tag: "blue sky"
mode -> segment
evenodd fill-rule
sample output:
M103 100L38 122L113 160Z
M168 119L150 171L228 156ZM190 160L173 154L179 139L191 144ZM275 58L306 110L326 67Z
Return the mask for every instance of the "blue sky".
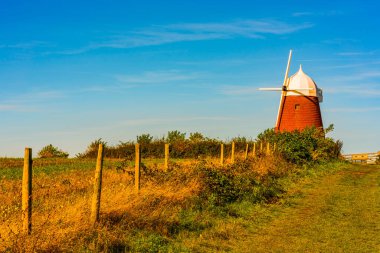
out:
M120 141L135 140L137 134L148 133L160 138L170 130L178 130L188 133L198 131L215 138L228 139L237 136L255 137L259 133L274 126L281 94L257 91L258 87L281 87L289 50L293 48L292 75L302 63L304 72L311 76L324 91L324 101L321 105L324 125L335 124L335 132L331 135L344 141L344 153L378 151L380 140L379 128L380 124L380 18L378 1L200 1L69 1L13 1L1 0L0 5L0 156L22 156L24 147L32 147L35 154L42 147L50 143L74 155L83 151L91 141L101 137L112 145Z

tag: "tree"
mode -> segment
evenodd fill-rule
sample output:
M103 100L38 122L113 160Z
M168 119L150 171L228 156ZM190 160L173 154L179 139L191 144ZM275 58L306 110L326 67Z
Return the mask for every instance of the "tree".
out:
M55 147L51 144L48 145L44 147L38 152L38 156L41 158L66 158L70 155L68 153L61 150L56 147Z
M97 157L98 150L99 146L99 144L103 144L103 148L106 148L107 144L107 142L103 141L102 138L100 138L94 141L89 145L84 153L80 153L76 155L79 158L93 158Z
M136 137L137 139L137 143L142 144L150 144L152 142L153 138L154 137L149 134L143 134L141 135L140 135Z
M103 146L104 148L107 144L107 142L103 141L102 138L100 138L94 141L88 146L87 151L97 151L99 147L99 144L103 144Z
M180 131L176 130L172 131L169 131L167 136L166 140L168 143L181 142L185 141L185 139L186 133L181 133Z
M205 140L204 136L202 136L204 135L198 132L194 132L196 133L190 133L189 140L192 142L200 142L204 140Z
M325 134L326 134L333 131L334 129L334 124L330 124L327 128L324 129Z

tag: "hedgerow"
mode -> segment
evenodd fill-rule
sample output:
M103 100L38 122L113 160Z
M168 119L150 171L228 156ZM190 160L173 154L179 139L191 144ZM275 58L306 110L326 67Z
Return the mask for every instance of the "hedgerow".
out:
M138 143L141 145L141 152L142 158L164 158L164 147L165 143L170 143L170 157L175 158L192 158L215 157L220 155L220 144L225 143L225 148L224 148L226 155L231 154L231 142L226 142L216 139L203 137L200 133L191 133L188 139L185 138L183 134L178 131L170 131L167 138L153 139L148 133L137 137L137 141L120 142L119 144L113 146L109 145L101 139L97 139L90 144L85 152L76 155L77 157L84 158L95 158L97 154L98 145L102 143L105 147L105 156L109 158L120 158L133 159L135 155L135 144ZM247 143L252 145L254 141L248 141L244 138L236 138L232 140L235 142L235 148L238 150L244 150Z
M98 145L102 143L105 147L105 156L109 158L123 158L131 160L135 157L135 143L141 144L141 152L142 158L164 158L164 143L170 143L170 158L191 158L218 157L220 154L220 144L224 143L225 157L231 155L231 141L235 142L236 152L244 152L247 143L249 146L249 152L252 152L254 142L261 145L256 145L257 155L264 154L265 144L270 144L271 149L276 148L275 153L283 158L290 163L299 164L315 161L325 161L339 158L343 143L339 140L335 140L326 136L333 128L333 124L323 130L313 127L304 129L303 131L283 132L276 133L273 129L268 129L258 135L256 141L248 140L244 137L237 137L228 142L224 142L220 140L211 138L204 137L201 133L191 133L188 139L185 138L186 134L179 131L169 131L166 138L155 139L149 134L144 134L137 137L137 142L131 141L125 142L121 142L117 145L111 146L101 139L97 139L90 144L85 152L76 155L77 157L86 158L95 158L97 154ZM258 148L264 144L263 152Z

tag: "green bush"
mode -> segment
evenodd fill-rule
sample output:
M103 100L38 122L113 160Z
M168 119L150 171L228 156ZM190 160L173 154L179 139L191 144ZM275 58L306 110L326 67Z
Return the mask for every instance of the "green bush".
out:
M240 161L236 163L223 168L215 168L215 166L202 164L198 167L202 180L202 189L200 197L207 205L216 206L223 206L230 203L246 200L254 203L267 201L277 197L284 192L283 191L282 187L278 182L278 177L273 173L268 173L261 177L254 168L255 165L250 161Z
M137 143L142 144L148 144L152 142L153 138L154 137L149 134L143 134L138 136L137 137Z
M211 157L216 157L220 156L220 144L224 142L219 140L205 137L199 132L191 133L189 139L185 139L185 133L181 133L180 131L169 131L166 138L155 139L149 134L143 134L137 137L137 142L141 144L141 152L142 158L164 158L164 147L165 143L170 143L170 158L188 158ZM135 142L131 141L125 142L121 142L117 145L111 146L109 145L101 139L97 139L90 144L85 152L77 154L77 157L84 158L95 158L97 155L98 146L101 142L106 147L104 151L105 157L112 158L124 158L129 160L133 160L135 155ZM252 144L252 142L246 142L246 139L238 137L235 141L236 150L240 151L242 152L245 148L246 143ZM225 149L226 155L230 155L231 149L230 143L226 143Z
M82 158L96 158L97 156L99 145L99 144L103 144L103 148L106 149L107 145L107 142L103 141L102 138L99 138L91 143L87 148L87 149L84 153L80 153L76 155L77 157Z
M190 133L189 140L189 141L194 142L200 142L205 140L205 137L203 136L204 135L198 132L194 132L196 133Z
M169 143L184 142L186 138L186 133L181 133L180 131L176 130L172 131L169 131L167 137L166 136L166 141Z
M68 153L61 150L56 147L55 147L51 144L49 144L41 149L38 153L39 158L66 158L70 155Z
M315 128L308 128L302 131L284 132L275 133L274 129L268 129L258 135L256 142L266 143L270 143L272 147L275 143L277 147L276 153L288 161L295 164L301 164L313 161L324 161L338 158L340 155L342 144L341 140L335 141L325 135L334 128L331 124L325 131ZM189 158L220 157L220 144L225 143L225 157L230 156L231 152L231 143L205 137L200 132L190 133L190 137L186 140L186 134L176 130L174 131L169 131L166 138L155 139L149 134L143 134L137 137L137 142L141 144L141 152L142 158L164 158L164 143L170 143L170 158ZM101 139L97 139L89 145L85 152L77 155L78 157L93 158L97 156L98 145L101 143L106 146L105 151L105 156L109 158L124 158L129 160L133 160L135 155L135 142L121 142L117 145L113 146L109 146ZM243 152L248 143L252 148L253 142L244 137L237 137L232 139L235 143L236 153Z
M314 127L304 129L303 131L281 132L275 133L274 129L268 129L258 135L257 140L261 142L269 143L277 145L277 152L288 161L295 164L301 164L313 161L324 161L339 158L343 143L339 140L336 141L329 137L325 137L327 133L333 130L333 125L331 125L323 131Z

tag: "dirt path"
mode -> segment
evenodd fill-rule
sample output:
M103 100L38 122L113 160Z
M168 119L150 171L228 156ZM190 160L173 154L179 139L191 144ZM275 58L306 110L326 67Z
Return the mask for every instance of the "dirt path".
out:
M380 252L380 166L355 166L334 175L329 175L302 192L304 197L298 200L294 207L289 208L271 222L262 228L252 228L250 236L235 249L236 252Z

